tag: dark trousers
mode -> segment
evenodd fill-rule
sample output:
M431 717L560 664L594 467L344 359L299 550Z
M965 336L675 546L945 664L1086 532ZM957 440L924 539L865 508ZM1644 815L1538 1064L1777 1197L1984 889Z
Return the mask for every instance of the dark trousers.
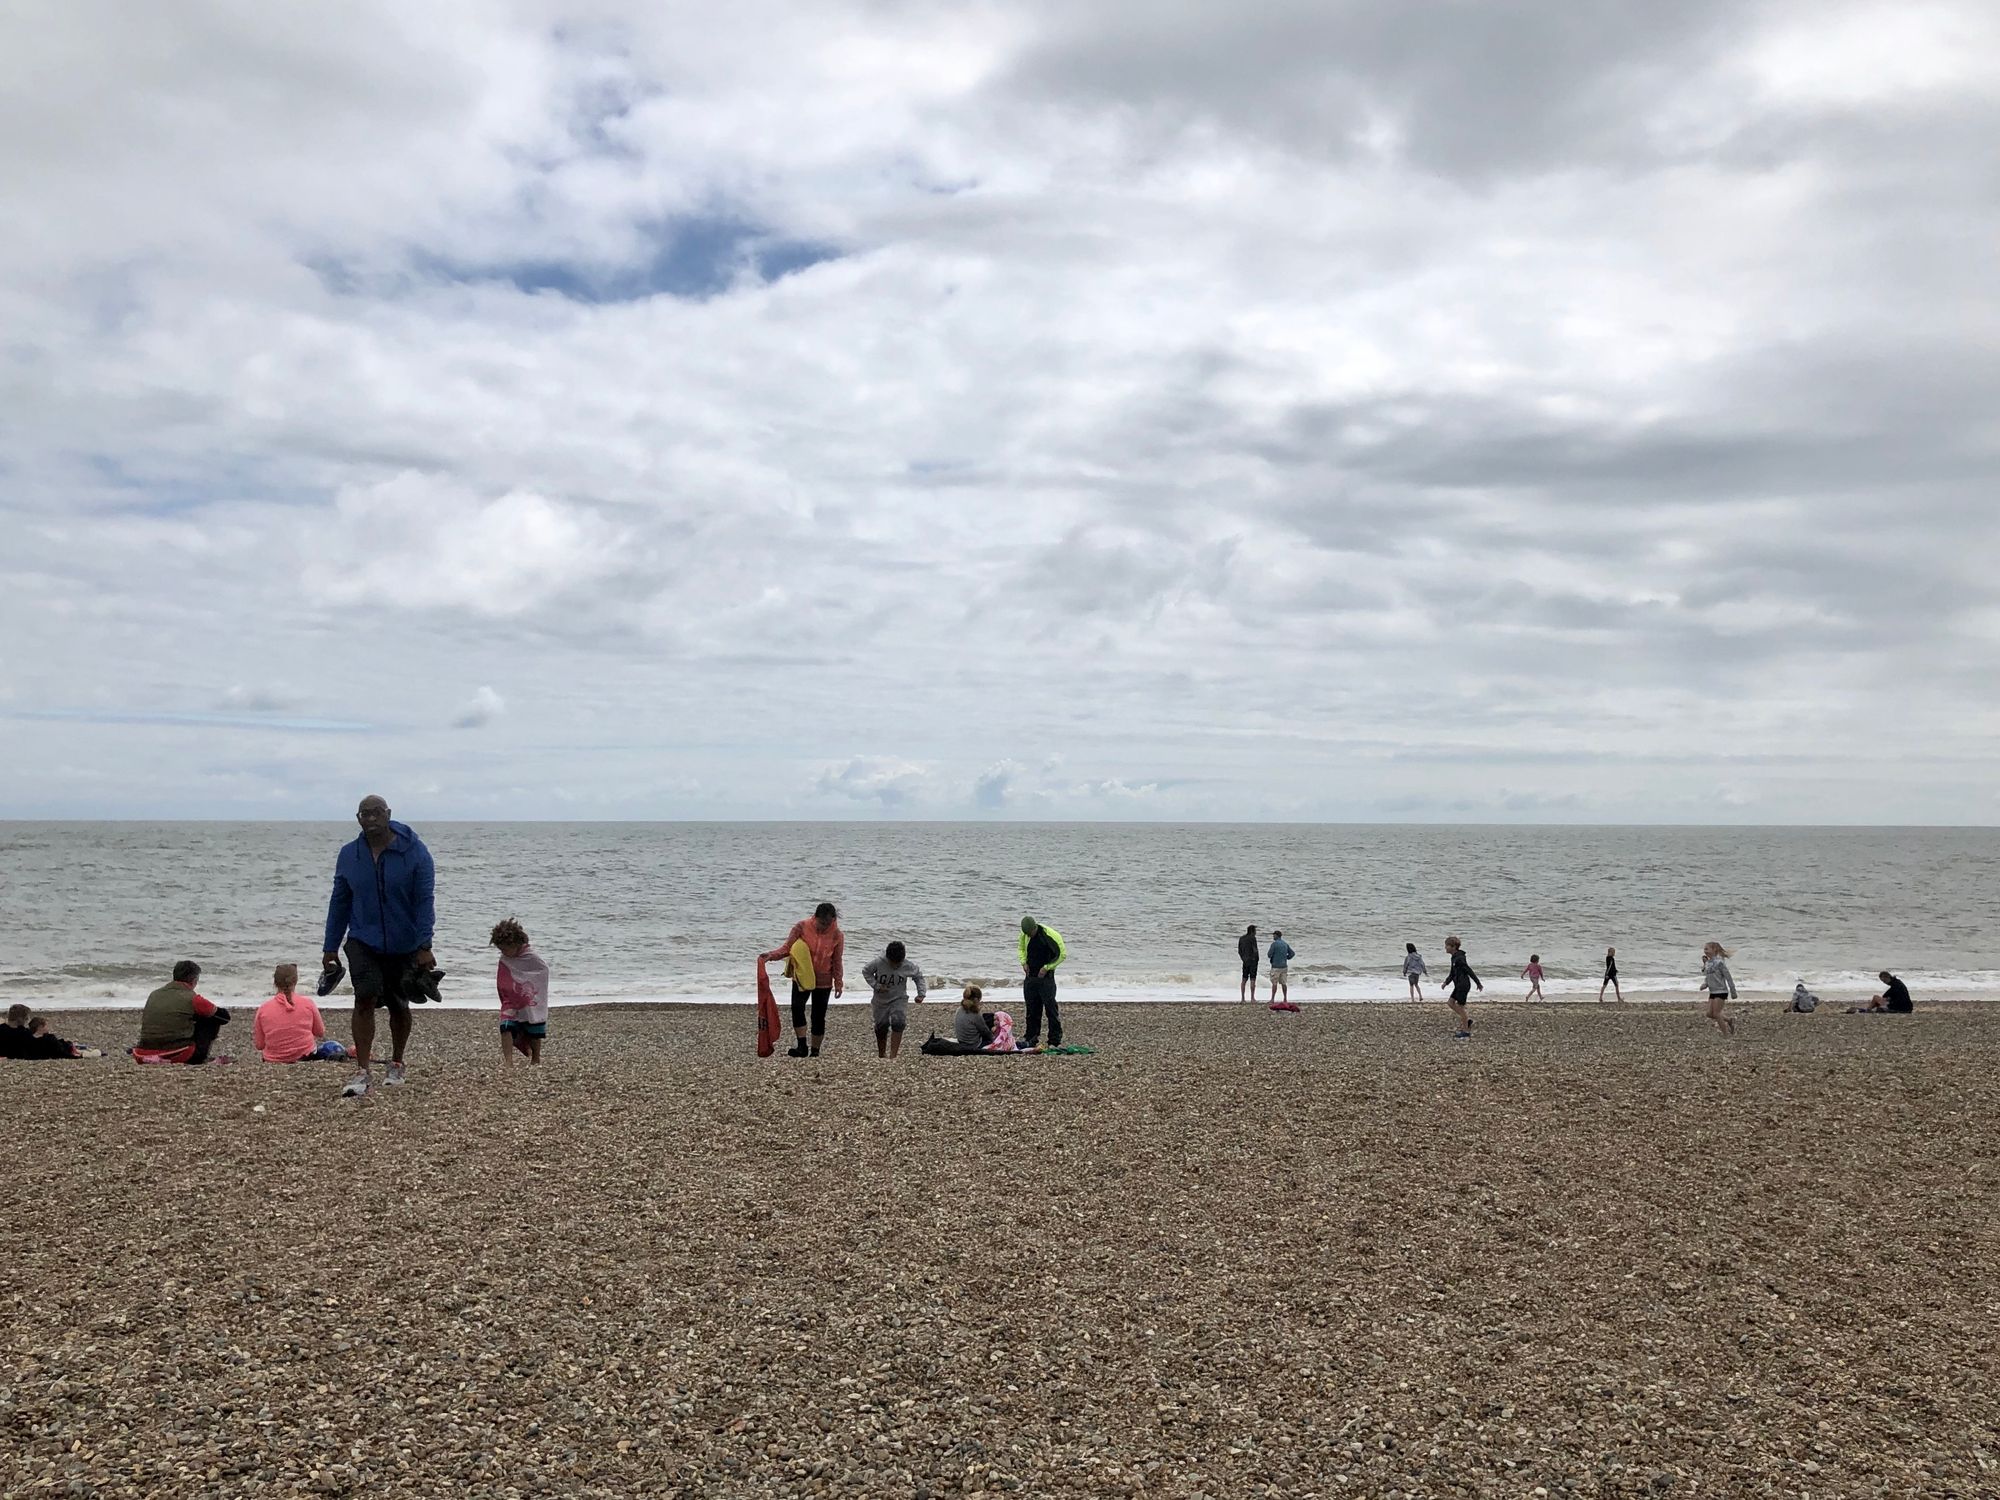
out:
M189 1059L190 1064L201 1064L207 1061L213 1044L226 1021L218 1016L195 1016L194 1023L193 1053Z
M811 1011L811 1032L815 1037L824 1036L831 991L830 986L815 988L809 992L794 983L791 998L791 1008L794 1030L803 1029L807 1024L807 1004L810 999Z
M1057 984L1054 972L1044 971L1039 977L1023 979L1023 993L1026 1010L1026 1044L1033 1046L1041 1036L1044 1014L1047 1020L1049 1045L1060 1046L1063 1033L1057 998Z

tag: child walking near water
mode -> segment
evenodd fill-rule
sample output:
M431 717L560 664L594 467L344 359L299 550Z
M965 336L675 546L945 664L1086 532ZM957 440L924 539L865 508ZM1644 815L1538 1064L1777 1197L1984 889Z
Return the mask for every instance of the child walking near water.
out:
M510 917L493 926L489 942L499 950L500 962L495 975L500 1007L500 1052L503 1071L511 1066L513 1054L518 1052L527 1058L530 1066L539 1066L547 1030L550 974L549 965L530 949L528 935L518 921Z
M1520 976L1530 981L1530 988L1524 999L1529 1001L1543 999L1541 984L1543 973L1538 954L1531 954L1530 960Z
M1449 935L1445 941L1445 948L1450 960L1450 968L1445 983L1448 989L1447 1004L1460 1026L1453 1039L1469 1039L1472 1035L1468 1004L1469 989L1476 986L1483 994L1483 984L1472 970L1459 938Z
M1731 953L1718 942L1710 940L1703 948L1703 980L1707 994L1707 1017L1725 1037L1734 1036L1734 1021L1722 1015L1725 1001L1738 998L1735 984L1726 962Z
M1606 951L1604 977L1601 983L1598 998L1600 1004L1604 1003L1604 991L1606 987L1612 989L1618 1003L1622 1004L1622 991L1620 987L1615 955L1616 951L1615 947L1608 947Z
M1420 1002L1422 998L1420 981L1427 973L1425 962L1419 953L1414 943L1406 943L1406 955L1402 967L1402 973L1407 982L1412 1000Z

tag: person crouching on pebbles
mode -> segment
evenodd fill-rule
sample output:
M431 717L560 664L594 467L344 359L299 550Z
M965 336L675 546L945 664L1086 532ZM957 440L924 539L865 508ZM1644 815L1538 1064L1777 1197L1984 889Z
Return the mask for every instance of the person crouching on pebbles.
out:
M1450 961L1450 968L1445 983L1448 990L1447 1004L1457 1021L1459 1029L1454 1033L1454 1039L1469 1039L1472 1034L1468 1003L1470 990L1476 986L1483 994L1483 984L1472 969L1458 937L1449 935L1445 941L1445 949Z
M1711 940L1703 948L1703 980L1707 994L1706 1016L1725 1037L1734 1036L1734 1021L1722 1015L1725 1001L1738 998L1737 990L1726 962L1731 953L1719 943Z
M909 981L914 980L916 988L915 1002L922 1005L927 997L926 979L920 967L906 958L906 946L898 940L888 944L884 954L863 966L862 977L871 988L871 1010L879 1058L892 1059L898 1055L906 1026Z
M492 927L489 943L499 950L500 960L495 976L500 1008L500 1054L503 1071L511 1065L514 1052L526 1057L530 1066L539 1066L547 1029L551 972L545 961L532 951L527 933L518 921L510 917Z

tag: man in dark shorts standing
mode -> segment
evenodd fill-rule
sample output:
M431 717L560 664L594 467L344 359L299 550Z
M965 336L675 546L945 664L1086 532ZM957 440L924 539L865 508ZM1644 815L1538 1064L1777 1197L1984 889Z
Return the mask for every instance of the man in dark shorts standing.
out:
M1252 923L1238 940L1237 949L1242 967L1242 979L1239 990L1239 1003L1253 1001L1255 997L1260 954L1256 926Z
M355 999L352 1036L360 1071L343 1087L343 1096L358 1097L368 1094L376 1006L388 1008L393 1050L383 1084L396 1086L405 1080L404 1053L411 1029L410 994L404 980L414 972L426 976L435 966L431 949L434 925L434 864L428 849L407 825L394 821L384 798L373 794L362 800L356 813L361 835L341 849L337 860L323 943L323 968L336 970L342 936Z

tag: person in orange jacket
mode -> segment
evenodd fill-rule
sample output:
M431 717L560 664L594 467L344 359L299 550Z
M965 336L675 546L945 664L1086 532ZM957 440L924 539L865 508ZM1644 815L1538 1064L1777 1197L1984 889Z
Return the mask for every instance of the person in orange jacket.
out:
M794 1057L818 1056L821 1052L830 997L844 994L844 936L838 924L836 907L828 901L818 905L812 918L794 924L783 943L760 957L760 964L785 959L792 984L791 1006L796 1045L787 1054ZM794 946L802 943L810 963L810 976L792 963ZM808 1000L810 1004L810 1038L808 1042Z

